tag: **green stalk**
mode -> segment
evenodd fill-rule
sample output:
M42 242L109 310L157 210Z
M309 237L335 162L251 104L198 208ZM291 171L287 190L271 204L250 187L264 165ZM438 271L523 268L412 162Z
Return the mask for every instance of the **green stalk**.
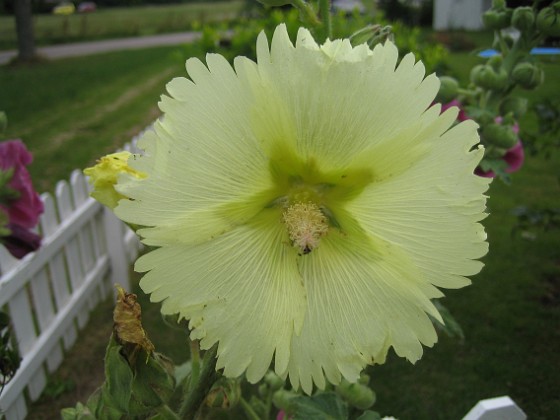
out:
M260 420L259 416L256 413L248 402L242 397L241 396L240 401L241 405L244 410L246 415L249 420Z
M200 372L200 353L199 342L195 340L189 340L191 355L191 382L190 380L191 385L197 383L199 378Z
M319 0L319 4L321 17L323 22L323 25L325 33L325 39L332 39L332 23L330 7L331 7L331 0Z
M196 414L203 403L209 391L220 375L215 369L217 360L217 343L211 349L207 350L204 356L203 362L198 381L191 384L190 390L181 407L179 413L180 418L189 420L194 419Z
M310 5L303 0L292 0L292 5L297 8L298 8L304 21L315 28L321 26L321 21L317 17L316 13Z

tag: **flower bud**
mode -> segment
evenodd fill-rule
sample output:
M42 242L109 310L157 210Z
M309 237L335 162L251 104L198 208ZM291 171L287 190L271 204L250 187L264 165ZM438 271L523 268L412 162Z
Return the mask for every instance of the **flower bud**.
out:
M359 383L363 385L368 385L370 380L370 376L364 372L363 371L360 375L360 377L358 380Z
M506 6L506 4L505 0L493 0L492 3L492 8L497 9L504 9Z
M278 7L292 4L292 0L257 0L257 1L266 6L273 7Z
M484 24L488 29L499 30L506 28L510 26L511 18L511 12L508 8L507 10L489 10L482 15L482 19Z
M485 150L485 154L484 156L485 158L496 159L503 157L507 152L508 149L496 147L491 147L493 148L488 148Z
M499 70L502 64L503 60L503 58L501 54L496 54L488 59L487 64L488 65L492 67L493 69L498 70Z
M514 146L518 140L517 135L513 130L511 126L498 124L496 123L492 123L483 127L481 135L484 141L489 145L493 145L502 148L508 149Z
M535 22L535 15L532 7L519 7L514 10L512 16L512 26L522 31L532 30Z
M350 383L343 379L340 384L336 389L338 394L343 398L351 405L361 410L365 410L371 407L374 403L376 399L376 396L373 390L363 384L357 383Z
M283 380L277 375L272 371L268 371L264 378L264 379L266 383L270 387L272 391L275 391L282 388L284 385L285 381Z
M497 71L493 69L490 65L479 65L475 66L471 72L471 79L476 85L484 88L498 91L503 89L507 86L508 82L508 78L506 70L501 69Z
M512 113L515 119L519 119L527 112L527 108L528 102L527 98L517 97L509 97L504 99L500 105L500 114L505 115Z
M441 83L440 88L438 94L438 101L445 103L449 102L456 98L458 94L459 86L457 80L451 77L443 76L439 78Z
M228 409L237 405L241 397L241 391L239 381L236 379L222 377L212 387L207 396L205 401L207 406L217 408Z
M527 62L522 62L515 66L512 72L512 80L523 88L526 89L533 89L539 86L544 80L544 74L542 70L537 66Z
M538 30L544 34L550 36L560 36L560 15L559 11L554 9L554 7L545 7L538 13L536 21L536 25Z
M298 394L293 391L282 389L280 389L273 394L273 402L276 407L283 410L288 410L292 405L293 400L298 397Z
M0 133L2 133L7 127L8 120L7 119L6 113L2 111L0 111Z

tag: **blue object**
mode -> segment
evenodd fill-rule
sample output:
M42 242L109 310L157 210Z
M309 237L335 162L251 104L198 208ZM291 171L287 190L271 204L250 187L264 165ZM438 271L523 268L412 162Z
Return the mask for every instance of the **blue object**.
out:
M536 55L560 55L560 48L544 47L539 47L531 49L531 54ZM480 57L487 58L498 54L497 50L491 49L481 51L478 55Z

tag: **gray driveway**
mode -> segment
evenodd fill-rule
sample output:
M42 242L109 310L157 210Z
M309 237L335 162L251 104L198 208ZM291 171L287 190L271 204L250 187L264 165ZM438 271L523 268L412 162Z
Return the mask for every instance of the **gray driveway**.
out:
M46 58L51 59L95 54L105 52L132 49L139 49L158 46L175 45L192 42L202 37L199 32L181 32L183 33L166 34L150 36L88 42L74 43L43 47L38 48L38 53ZM16 50L9 50L7 51L0 51L0 66L7 63L18 54Z

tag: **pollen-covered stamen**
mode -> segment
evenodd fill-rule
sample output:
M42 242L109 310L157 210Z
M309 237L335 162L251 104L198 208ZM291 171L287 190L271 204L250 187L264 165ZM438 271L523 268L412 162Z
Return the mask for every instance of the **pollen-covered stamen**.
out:
M304 203L298 202L287 207L283 213L283 220L286 225L290 239L293 245L300 250L302 254L307 254L317 247L321 238L328 232L329 227L327 218L316 204L309 202Z

